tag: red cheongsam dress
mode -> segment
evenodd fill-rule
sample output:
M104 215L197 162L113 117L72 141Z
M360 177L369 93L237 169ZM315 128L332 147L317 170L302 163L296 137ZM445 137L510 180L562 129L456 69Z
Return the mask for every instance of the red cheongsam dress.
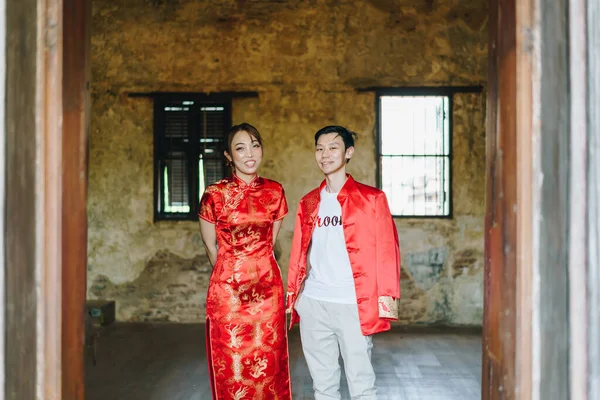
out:
M291 391L285 323L284 292L280 269L275 259L273 249L273 224L287 214L287 204L281 184L258 176L248 184L234 175L207 187L200 204L199 217L215 225L218 248L218 253L209 284L206 308L207 354L213 399L255 400L264 399L291 399Z

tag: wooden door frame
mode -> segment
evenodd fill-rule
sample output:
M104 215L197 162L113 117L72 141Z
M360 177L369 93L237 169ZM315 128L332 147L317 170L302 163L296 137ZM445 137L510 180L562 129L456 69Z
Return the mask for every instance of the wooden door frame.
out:
M516 145L517 157L517 169L520 173L520 178L517 182L517 230L518 234L517 245L517 271L516 294L517 309L515 314L516 322L515 334L518 339L515 349L514 369L515 377L514 398L526 399L531 392L533 383L531 350L532 346L533 289L533 271L531 267L533 260L533 221L534 209L532 184L533 180L533 143L538 141L539 131L539 124L534 124L533 112L534 106L533 94L539 87L539 74L535 60L536 54L532 36L524 33L531 33L535 22L534 15L534 0L521 0L517 2L515 18L517 85L519 89L519 94L516 99L516 127L518 132Z
M0 305L4 311L0 317L3 336L0 347L2 389L0 399L83 400L84 317L87 259L87 220L85 215L87 171L87 142L89 75L89 42L81 40L82 27L85 33L90 25L89 0L1 0L0 27L6 15L6 29L0 48L6 43L0 74L5 76L0 86L1 104L0 153L6 156L6 170L3 162L0 168L0 202L2 207L0 257ZM63 37L67 46L67 53L63 53ZM69 18L64 25L63 14Z
M61 235L61 199L62 43L62 0L21 0L6 2L6 78L5 119L6 137L5 225L2 234L5 241L5 337L5 379L4 394L6 399L60 399L61 349L61 261L60 257Z
M63 75L68 78L63 81L63 149L62 170L63 187L62 210L62 287L62 358L63 362L62 379L62 395L64 400L83 400L85 396L85 350L85 330L87 262L87 215L86 211L87 193L89 126L90 49L91 0L64 0L63 39Z
M517 168L517 133L515 104L517 100L516 13L516 0L490 0L488 57L489 63L486 140L486 193L484 303L482 350L482 399L513 399L510 393L514 391L515 383L514 371L516 324L515 314L517 299L517 247L518 233L517 216L514 210L518 202L517 185L514 179Z
M600 390L600 345L596 342L600 329L600 220L600 114L597 107L600 102L600 7L597 2L581 0L558 0L549 4L533 0L490 0L488 130L486 241L485 309L483 348L483 399L560 399L587 400Z
M6 32L6 0L0 0L0 154L5 161L6 150L5 148L6 138L6 122L5 118L6 98ZM5 230L5 177L6 171L4 161L0 163L0 268L0 332L5 333L5 272L6 268L5 259L5 242L4 238ZM5 346L4 333L0 337L0 388L5 388ZM5 396L4 389L0 389L0 400L4 400Z
M587 196L588 178L587 164L588 158L588 103L588 84L588 56L587 13L585 0L569 0L569 41L570 99L571 103L570 118L570 171L569 178L571 185L570 191L569 236L569 316L570 334L569 364L570 398L576 400L592 399L592 391L588 391L588 356L589 352L588 339L590 320L587 284L589 277L586 267L588 258L587 249L590 245L587 241L587 217L595 214L589 205Z
M600 393L600 344L598 340L600 336L600 111L597 106L600 102L600 3L596 1L587 1L586 19L585 24L587 43L586 75L587 75L586 92L588 113L586 120L588 124L586 128L587 136L587 147L586 180L588 189L587 196L587 219L588 223L586 232L587 252L587 277L586 281L587 295L587 316L589 325L586 356L586 361L588 381L587 385L589 399L593 399L592 394ZM590 157L593 153L594 157Z
M600 332L599 306L600 286L600 227L598 210L600 201L600 116L595 105L600 104L600 41L599 4L582 0L559 0L571 19L559 27L569 46L568 67L569 97L560 100L569 105L569 122L556 132L549 129L556 139L564 140L566 131L569 151L560 153L559 162L568 162L570 186L569 208L563 216L570 235L565 245L566 263L557 266L568 275L568 326L556 342L563 342L566 333L574 344L560 352L562 358L549 361L572 367L560 381L551 381L540 351L554 339L543 338L543 327L548 323L543 306L549 295L541 289L549 275L539 263L550 237L540 228L539 219L549 217L541 175L555 184L564 182L564 175L552 175L542 158L543 140L550 140L541 114L549 99L543 93L543 76L553 71L550 65L564 54L542 46L555 34L542 26L543 5L537 0L490 0L490 78L488 94L486 248L483 383L483 399L547 399L552 385L568 384L572 400L587 400L600 390L600 347L595 340ZM83 338L87 229L85 216L89 103L89 42L78 43L62 33L89 32L90 13L78 0L0 0L0 9L6 5L6 71L0 69L0 93L7 95L0 99L0 154L6 154L6 169L0 164L0 228L4 237L0 245L0 306L5 312L0 315L1 341L0 400L25 398L83 400ZM63 15L81 16L65 23ZM62 81L65 72L77 79Z
M63 288L61 280L62 272L61 250L62 244L62 157L62 96L63 64L62 27L63 19L62 0L38 0L38 6L44 11L38 14L38 57L37 102L39 117L36 130L38 142L43 152L40 156L39 186L42 202L36 208L42 213L38 223L37 264L40 266L40 291L37 303L41 328L37 333L38 343L38 365L38 396L45 399L62 399L61 386L62 361L61 350L61 321L63 316L61 310L61 296Z

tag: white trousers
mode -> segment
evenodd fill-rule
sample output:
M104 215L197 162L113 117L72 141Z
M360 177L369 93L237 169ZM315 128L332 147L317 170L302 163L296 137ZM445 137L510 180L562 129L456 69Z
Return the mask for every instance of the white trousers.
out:
M302 347L313 382L313 388L315 392L315 400L341 399L340 388L341 367L339 361L340 352L342 357L350 394L352 399L369 400L376 400L375 374L371 362L371 351L373 346L371 336L362 336L358 314L357 304L341 304L322 301L301 295L296 303L295 308L300 317L300 328Z

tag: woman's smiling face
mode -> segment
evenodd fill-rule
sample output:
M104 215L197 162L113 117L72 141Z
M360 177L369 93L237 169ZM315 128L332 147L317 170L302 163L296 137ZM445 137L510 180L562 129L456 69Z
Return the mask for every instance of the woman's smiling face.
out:
M226 150L225 156L233 166L236 175L248 183L255 176L262 160L263 151L260 142L248 132L244 131L239 131L234 136L231 142L231 155Z

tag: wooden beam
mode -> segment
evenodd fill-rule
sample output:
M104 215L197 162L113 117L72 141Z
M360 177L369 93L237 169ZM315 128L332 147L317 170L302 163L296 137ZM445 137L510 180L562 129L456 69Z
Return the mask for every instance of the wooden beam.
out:
M536 62L540 56L534 33L536 20L533 0L520 0L517 4L516 14L517 28L516 44L517 54L517 87L519 88L516 100L517 116L517 169L519 173L517 183L517 285L516 333L517 339L515 353L515 399L531 399L533 381L532 362L533 279L532 263L534 209L532 188L534 184L532 159L534 143L539 141L539 118L534 118L534 109L539 99L532 96L538 92L540 78Z
M588 317L587 290L587 234L587 149L588 145L587 128L587 112L588 108L586 67L587 61L586 16L586 0L569 0L568 5L569 67L570 95L570 138L568 208L569 215L568 234L568 264L569 342L570 346L568 355L570 400L587 400L588 366Z
M595 397L600 387L594 387L594 368L600 372L600 364L595 364L600 357L597 352L600 328L594 328L594 320L600 313L598 288L600 280L597 266L593 267L600 245L592 236L599 219L597 185L599 166L592 127L599 100L592 94L599 82L598 71L593 72L593 59L598 60L598 15L592 16L593 3L582 0L569 0L547 3L524 0L518 5L518 45L520 82L517 106L519 110L519 151L522 160L534 156L529 166L519 161L520 182L519 212L527 211L519 224L519 287L517 367L517 393L519 398L536 400L569 398L575 400L587 400Z
M61 176L60 172L62 101L62 51L61 32L62 2L58 0L23 0L6 3L6 24L7 32L6 55L6 190L4 238L6 246L5 255L6 274L5 343L5 399L60 399L61 296L60 271L60 216Z
M5 187L5 162L0 162L0 389L0 400L5 400L5 395L4 391L5 385L5 365L6 361L5 348L5 285L6 264L5 261L5 235L6 231L5 220L5 198L6 194ZM6 0L0 0L0 102L0 159L7 160L6 147L6 121L5 117L6 103L6 15Z
M570 115L570 105L568 34L568 5L567 0L540 3L540 66L541 82L552 82L552 84L542 84L539 89L540 102L539 115L541 132L539 162L534 168L544 178L534 190L539 190L540 217L537 222L538 242L533 251L537 253L534 269L539 277L539 302L536 306L539 318L539 380L539 395L542 400L569 399L569 378L568 374L569 358L569 316L568 311L569 299L568 268L569 192L571 188L569 182L570 157L569 153Z
M587 225L587 266L588 278L587 282L589 327L588 334L588 399L594 399L600 392L600 333L600 111L598 106L600 102L600 1L587 1L586 15L587 19L586 29L587 43L587 86L588 90L587 137L588 144L587 151Z
M87 215L86 211L89 120L89 80L91 0L64 0L63 61L63 75L70 78L63 81L63 113L62 204L62 333L62 400L83 400L85 396L84 384L85 370L84 363L85 333L87 250Z
M490 4L489 41L489 67L487 121L487 149L486 153L487 179L485 238L484 320L483 357L482 369L483 382L482 399L513 399L515 395L516 300L517 270L517 132L516 128L517 112L516 102L517 96L516 17L516 0L492 0Z
M492 400L492 386L498 379L498 374L494 372L499 370L498 363L499 353L497 339L491 333L498 328L496 313L492 311L492 307L499 307L494 305L495 300L491 296L492 277L491 260L492 233L494 208L491 199L496 189L496 173L495 169L497 130L498 81L497 76L498 70L497 47L498 36L497 32L498 26L498 0L490 0L490 13L488 25L488 91L486 112L487 116L486 137L486 205L485 228L484 257L484 307L482 323L482 400Z
M497 323L496 312L492 312L493 307L498 307L491 296L492 276L491 260L492 240L492 232L494 216L494 208L491 199L496 189L496 173L495 168L497 131L498 83L497 75L498 71L497 46L498 36L498 0L490 0L490 13L488 25L488 93L486 111L487 115L486 140L486 205L485 228L484 259L484 306L482 326L482 400L492 400L492 387L498 379L498 367L499 355L497 337L491 334L499 328Z
M473 85L469 86L420 86L416 87L412 86L384 87L374 87L356 88L356 92L375 92L379 95L384 95L388 94L393 95L425 95L429 94L434 95L446 95L451 96L457 93L481 93L483 90L483 85Z
M61 277L62 209L61 205L62 191L62 105L63 56L62 29L63 4L62 0L37 0L38 20L36 103L36 141L42 151L39 155L37 175L38 179L38 194L36 207L37 225L37 260L39 279L39 289L37 301L38 319L37 343L38 363L37 398L48 400L61 399L61 321L62 317L61 306Z
M8 2L6 9L7 22L6 65L6 187L5 210L6 221L4 235L6 246L6 278L5 341L6 345L5 362L5 393L8 400L32 399L36 397L36 365L37 361L36 322L38 318L36 286L37 265L36 254L36 223L37 217L36 162L38 156L36 123L37 41L38 35L37 0L24 0L19 2Z
M140 97L154 98L159 97L180 97L184 95L194 98L195 97L204 100L224 101L233 98L256 98L259 96L259 92L247 91L242 91L238 92L232 91L227 91L225 92L130 92L126 95L133 98Z

